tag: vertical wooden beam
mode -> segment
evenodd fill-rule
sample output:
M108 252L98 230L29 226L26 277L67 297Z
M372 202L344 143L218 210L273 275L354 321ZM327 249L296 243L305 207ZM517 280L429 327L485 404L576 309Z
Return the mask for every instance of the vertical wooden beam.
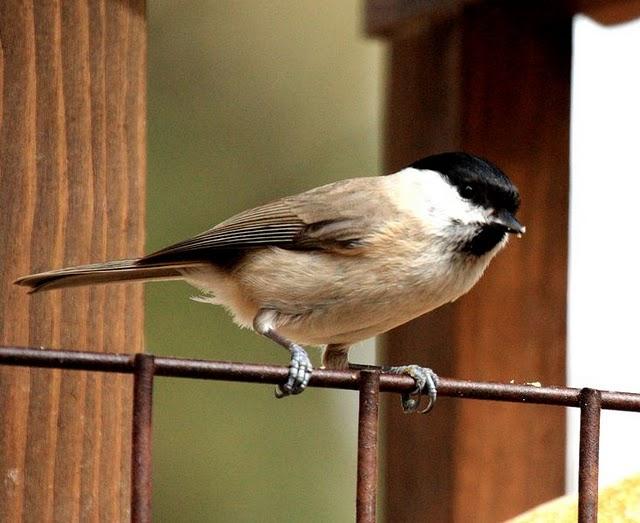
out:
M80 289L29 296L12 283L18 276L49 268L140 254L144 238L145 115L146 38L144 0L93 0L38 2L3 0L0 4L0 207L4 213L0 226L0 345L74 347L98 351L135 352L142 350L142 289L138 286ZM0 521L68 521L89 520L124 521L129 519L129 469L131 378L123 376L0 367Z
M467 296L390 334L385 341L387 363L426 363L442 374L468 379L564 384L565 375L565 345L571 17L535 8L534 2L500 2L467 7L459 18L431 25L426 33L392 42L387 112L386 163L391 171L422 155L445 150L466 150L492 159L508 173L521 189L523 204L519 216L528 228L526 237L514 241L496 259L481 282ZM387 410L387 513L390 521L499 521L563 492L565 427L563 409L443 399L429 417L404 417L394 402Z

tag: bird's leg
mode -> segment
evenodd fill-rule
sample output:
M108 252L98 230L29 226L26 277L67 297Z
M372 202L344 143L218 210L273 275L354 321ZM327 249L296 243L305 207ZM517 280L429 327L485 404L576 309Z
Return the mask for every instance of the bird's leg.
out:
M403 393L401 400L403 411L407 413L421 412L426 413L432 409L436 401L438 377L431 369L421 367L417 365L409 365L394 367L382 367L371 365L353 364L348 361L348 352L351 346L347 344L328 344L323 355L323 368L339 370L356 370L371 369L400 374L406 374L412 377L416 383L416 389L409 393ZM419 409L423 393L428 396L428 403L425 408Z
M406 374L412 377L416 383L416 387L414 391L402 394L401 399L402 408L405 413L427 413L432 409L436 402L437 394L438 376L434 373L432 369L423 367L416 365L408 365L391 367L385 366L380 367L369 365L354 364L349 363L348 368L353 370L372 369L377 369L386 372L401 374ZM422 409L419 408L423 394L428 396L428 404Z
M345 370L349 369L348 352L351 346L347 344L330 344L327 345L323 354L322 363L322 368L336 370Z
M389 367L385 369L389 372L400 374L406 374L410 376L415 380L416 386L414 391L402 394L401 398L402 408L405 413L413 413L418 412L423 414L429 412L435 404L437 396L438 377L432 369L412 364L403 366ZM428 403L425 408L420 409L420 405L423 393L428 396Z
M310 360L305 350L300 346L292 342L281 335L275 330L275 324L278 314L275 310L261 310L254 319L253 324L255 331L268 338L285 348L289 351L291 356L289 364L289 371L288 378L285 384L277 385L275 393L277 398L298 394L304 391L309 382L313 368Z

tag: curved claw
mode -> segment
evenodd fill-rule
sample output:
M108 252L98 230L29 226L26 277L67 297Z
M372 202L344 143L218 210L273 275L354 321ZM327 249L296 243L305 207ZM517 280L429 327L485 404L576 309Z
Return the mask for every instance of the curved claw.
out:
M290 348L291 358L289 364L289 373L286 383L277 385L275 392L275 397L280 398L291 395L299 394L304 391L309 382L313 368L310 360L305 350L298 345L292 344Z
M416 383L416 389L412 392L402 394L401 401L404 413L413 413L417 412L423 414L427 413L432 410L437 398L437 391L438 377L431 369L418 366L419 365L405 365L407 366L393 367L389 370L392 372L406 374L412 377ZM419 408L425 391L428 398L428 404L422 409Z

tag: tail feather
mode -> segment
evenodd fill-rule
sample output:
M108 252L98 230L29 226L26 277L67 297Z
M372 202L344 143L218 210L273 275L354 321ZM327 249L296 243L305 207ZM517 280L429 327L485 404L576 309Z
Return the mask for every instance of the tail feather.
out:
M109 262L76 266L34 274L22 277L14 282L19 285L30 287L29 293L62 288L118 282L159 280L182 279L185 269L202 266L201 262L178 263L168 264L149 264L141 265L137 259L128 259Z

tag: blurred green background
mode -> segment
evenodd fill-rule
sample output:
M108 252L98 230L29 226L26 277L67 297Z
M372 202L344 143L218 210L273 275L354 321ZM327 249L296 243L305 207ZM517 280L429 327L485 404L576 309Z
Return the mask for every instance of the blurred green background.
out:
M148 252L203 230L245 208L338 179L379 173L379 116L383 46L363 36L360 0L295 1L221 0L180 2L155 0L149 3L148 161ZM159 378L156 385L154 431L154 521L179 521L350 521L354 519L357 399L355 393L311 389L299 397L275 401L271 386ZM188 300L197 291L179 282L147 285L146 346L153 353L188 357L286 364L287 352L250 332L236 327L222 309ZM353 361L372 361L372 344L352 351ZM311 349L312 360L319 364L319 351Z

